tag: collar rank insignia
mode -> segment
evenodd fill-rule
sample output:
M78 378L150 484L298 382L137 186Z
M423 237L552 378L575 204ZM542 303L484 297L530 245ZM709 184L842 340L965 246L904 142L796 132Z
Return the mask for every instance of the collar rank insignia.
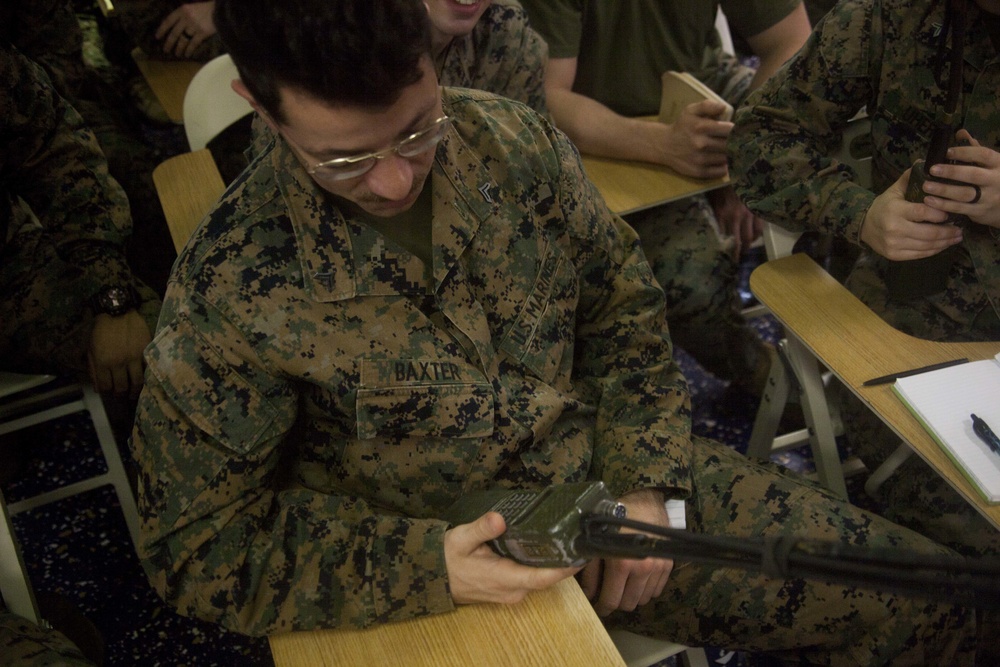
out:
M495 203L489 190L493 187L493 183L487 182L478 187L479 192L487 203L493 204Z

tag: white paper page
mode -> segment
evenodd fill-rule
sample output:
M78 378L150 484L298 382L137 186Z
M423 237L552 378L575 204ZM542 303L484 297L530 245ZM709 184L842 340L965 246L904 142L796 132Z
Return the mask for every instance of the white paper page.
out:
M966 471L988 495L992 501L1000 500L1000 456L992 451L974 432L970 415L974 414L983 419L999 434L1000 430L1000 354L997 359L972 362L935 371L898 379L895 388L921 417L925 423L964 465Z

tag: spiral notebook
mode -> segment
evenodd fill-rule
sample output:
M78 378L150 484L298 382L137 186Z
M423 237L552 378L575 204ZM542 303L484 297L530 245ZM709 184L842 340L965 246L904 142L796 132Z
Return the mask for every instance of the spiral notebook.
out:
M970 415L975 414L986 421L996 433L1000 435L1000 353L992 359L977 361L898 379L893 386L893 390L989 503L1000 503L1000 454L995 453L974 433Z

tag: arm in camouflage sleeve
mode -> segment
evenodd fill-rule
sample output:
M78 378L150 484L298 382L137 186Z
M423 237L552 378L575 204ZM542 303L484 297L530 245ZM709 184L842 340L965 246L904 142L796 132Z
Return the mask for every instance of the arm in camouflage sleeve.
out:
M641 250L637 234L619 217L611 213L598 192L585 176L577 153L559 132L561 207L570 225L583 225L586 229L584 246L591 254L579 270L582 290L576 330L575 379L590 396L587 401L597 405L595 447L590 477L603 480L616 498L637 489L655 487L666 490L669 497L683 498L690 494L691 422L689 395L686 382L672 355L672 346L666 333L664 297Z
M548 116L544 87L545 67L548 55L547 46L541 36L529 25L526 12L521 7L503 6L503 11L499 15L498 25L491 27L490 34L495 35L506 33L518 41L504 47L499 59L503 71L497 89L492 91L525 103L541 114ZM514 41L508 37L507 42Z
M179 283L169 287L158 334L147 350L147 378L139 403L132 443L139 468L139 500L143 523L140 556L154 589L180 613L214 622L241 633L256 635L341 626L359 627L454 609L448 588L443 542L447 523L380 514L360 497L312 491L289 480L301 439L337 437L327 432L294 427L299 416L297 384L264 368L247 337L224 314L225 307L209 304L193 289L185 293Z
M61 255L69 262L82 270L82 294L94 294L103 284L127 285L132 283L131 273L124 259L123 246L132 229L128 203L121 188L108 173L106 161L91 131L85 127L78 113L55 92L41 68L10 48L0 48L0 145L4 146L2 177L8 190L24 200L51 234Z
M846 123L874 98L870 69L880 64L878 28L873 29L873 3L855 0L843 3L828 16L822 30L813 34L798 55L780 72L749 97L746 104L738 110L728 144L737 192L755 215L792 230L820 229L859 244L860 225L875 195L853 182L853 169L831 156L838 150Z

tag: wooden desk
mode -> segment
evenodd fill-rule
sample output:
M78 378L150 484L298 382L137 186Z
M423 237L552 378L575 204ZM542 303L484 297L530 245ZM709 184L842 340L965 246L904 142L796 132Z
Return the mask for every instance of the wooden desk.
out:
M871 378L933 363L964 357L974 360L992 358L1000 349L1000 342L966 343L941 343L916 338L893 329L806 255L798 254L767 262L756 269L750 276L751 290L791 332L922 458L996 527L1000 528L1000 505L988 505L891 389L891 384L863 387L861 383Z
M360 630L349 629L292 633L270 637L269 641L276 667L295 667L377 665L398 665L436 667L488 667L577 665L626 667L624 662L578 584L571 578L547 590L536 592L517 605L479 605L463 606L452 612Z
M633 161L605 158L582 154L583 166L588 177L598 189L613 212L624 215L721 187L729 183L729 177L707 180L690 178L679 174L668 167ZM656 123L655 115L643 119Z
M183 102L186 91L193 77L204 64L200 62L183 60L173 61L152 59L140 49L136 47L131 54L137 66L170 119L178 124L183 122Z
M225 186L209 149L203 149L194 152L181 154L168 159L154 169L152 176L176 250L180 251L202 219L211 209L225 190Z

